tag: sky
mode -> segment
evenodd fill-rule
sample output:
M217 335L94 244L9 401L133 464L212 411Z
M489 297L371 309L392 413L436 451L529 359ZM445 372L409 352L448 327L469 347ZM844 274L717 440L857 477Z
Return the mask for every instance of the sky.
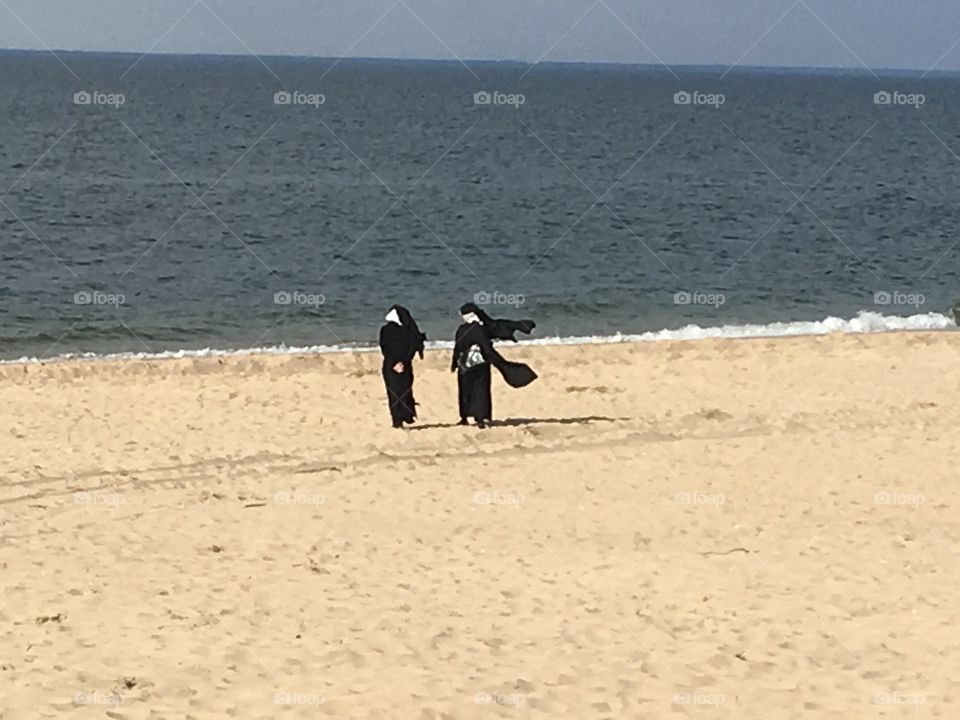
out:
M698 65L797 66L960 71L960 3L953 0L631 0L0 0L0 48L174 53L192 53L506 60Z

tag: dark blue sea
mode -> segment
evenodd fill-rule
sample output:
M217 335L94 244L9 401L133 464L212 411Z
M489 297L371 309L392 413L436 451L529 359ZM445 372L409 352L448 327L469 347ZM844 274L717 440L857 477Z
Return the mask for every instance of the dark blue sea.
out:
M943 327L957 297L960 266L960 80L958 76L826 71L559 65L176 56L0 52L0 358L371 344L390 304L408 305L433 340L449 339L461 304L476 298L491 315L537 319L537 336L562 338L680 332L708 334L748 325L777 329L858 327Z

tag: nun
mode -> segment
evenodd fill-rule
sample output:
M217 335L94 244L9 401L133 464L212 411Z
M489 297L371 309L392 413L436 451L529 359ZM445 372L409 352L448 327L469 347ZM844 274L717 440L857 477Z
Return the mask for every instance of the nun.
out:
M379 345L383 356L382 373L386 389L390 414L393 428L402 428L404 423L411 424L415 422L417 415L413 389L414 376L413 369L413 361L415 354L423 358L426 335L421 332L409 310L399 305L393 305L385 317L386 322L380 330Z
M491 366L496 368L511 387L517 388L529 385L537 378L536 373L525 364L508 361L497 352L493 345L494 329L484 322L485 314L473 302L460 307L462 322L456 332L450 371L457 372L460 425L467 425L470 417L475 420L479 428L484 429L491 423L492 415Z

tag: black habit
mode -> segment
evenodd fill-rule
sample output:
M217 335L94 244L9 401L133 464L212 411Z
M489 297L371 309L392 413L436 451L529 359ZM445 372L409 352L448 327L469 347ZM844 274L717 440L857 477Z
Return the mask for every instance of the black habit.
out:
M526 386L537 378L536 373L525 364L508 361L497 352L493 345L490 331L482 322L461 324L456 332L451 369L457 372L458 386L459 414L462 423L472 416L480 425L492 421L491 365L496 368L511 387L517 388Z
M380 329L379 344L383 356L382 373L386 387L391 418L394 427L402 427L403 423L413 423L417 417L416 404L413 394L413 358L418 353L422 359L426 336L421 332L409 311L404 307L395 305L390 310L396 310L402 324L388 322ZM402 363L402 370L398 373L395 368L398 363Z

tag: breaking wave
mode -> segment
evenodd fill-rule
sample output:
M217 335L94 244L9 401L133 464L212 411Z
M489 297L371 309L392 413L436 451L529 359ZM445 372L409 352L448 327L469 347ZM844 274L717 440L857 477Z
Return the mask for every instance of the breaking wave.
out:
M675 329L666 329L636 334L624 334L566 337L549 337L523 340L517 345L573 345L691 340L715 338L745 338L823 335L834 333L853 334L905 331L935 331L955 329L957 324L950 317L937 313L930 313L907 316L887 316L874 312L861 312L856 317L848 319L832 317L817 321L778 322L766 324L727 325L715 327L687 326ZM66 354L50 358L23 357L19 359L0 361L0 365L6 364L77 361L146 359L171 359L238 356L256 354L272 355L337 353L342 352L374 352L378 348L368 343L349 343L340 345L323 345L296 347L285 345L239 349L189 349L151 353L127 353L101 354L92 353ZM428 349L450 349L453 343L446 341L427 342Z

